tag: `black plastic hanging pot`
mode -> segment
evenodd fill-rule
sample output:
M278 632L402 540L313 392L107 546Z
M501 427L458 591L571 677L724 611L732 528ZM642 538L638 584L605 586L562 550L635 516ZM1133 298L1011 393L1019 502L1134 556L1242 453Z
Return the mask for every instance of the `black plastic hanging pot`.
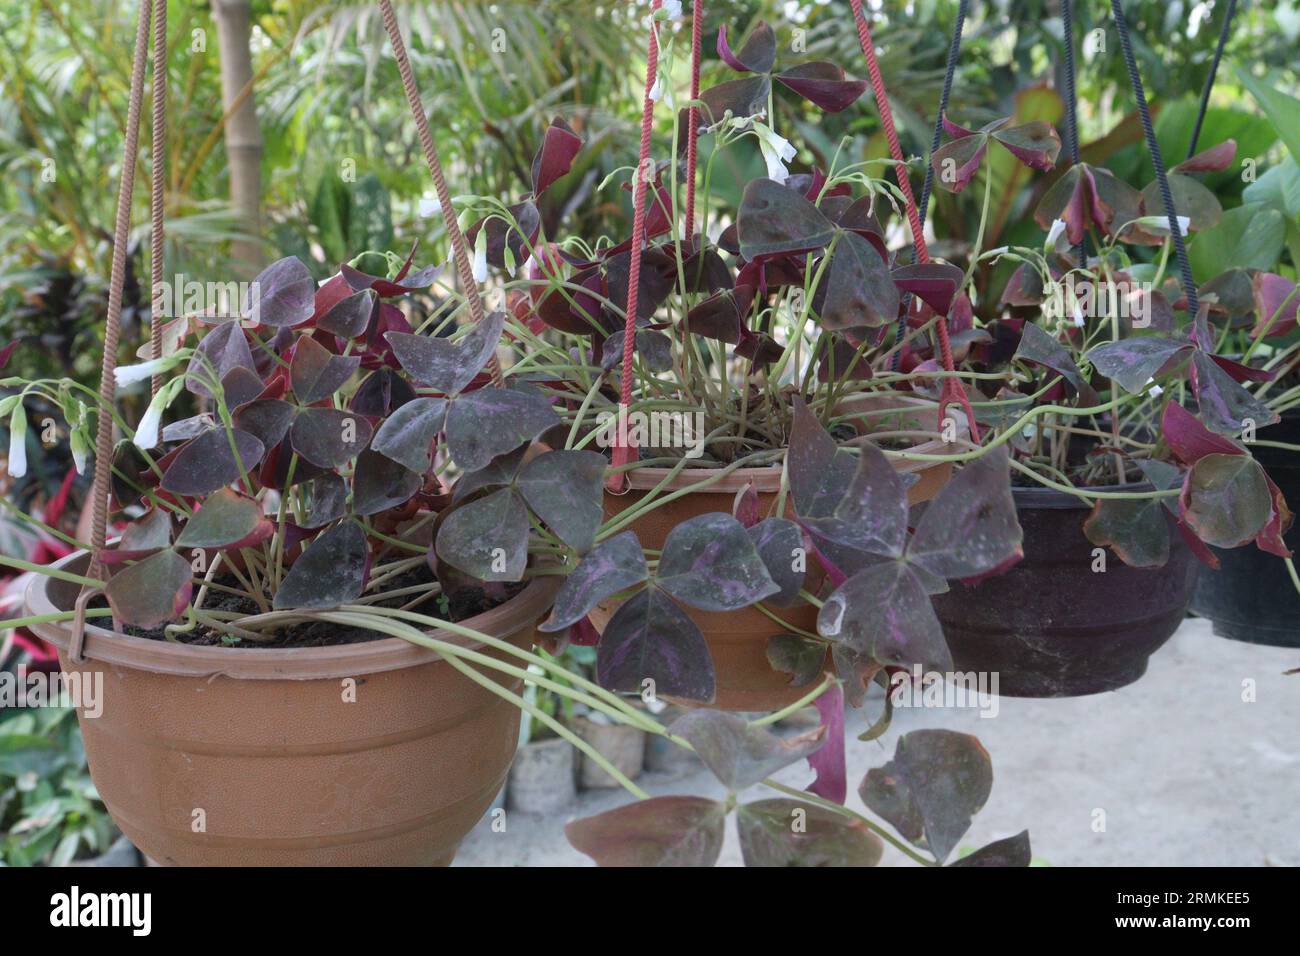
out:
M1048 488L1013 488L1019 520L1024 532L1024 559L1010 570L970 586L954 582L950 591L932 598L958 672L997 673L999 694L1014 697L1071 697L1114 690L1134 682L1145 673L1149 657L1170 638L1184 619L1200 565L1171 523L1170 558L1161 569L1132 569L1107 550L1103 571L1094 571L1096 546L1082 532L1090 508L1074 496ZM1150 490L1148 485L1130 485L1133 490Z
M1211 619L1215 635L1252 643L1288 647L1300 647L1300 600L1283 560L1252 545L1230 550L1213 549L1220 562L1219 571L1205 569L1199 580L1191 607L1196 614ZM1300 454L1258 444L1251 452L1278 486L1291 507L1300 501ZM1279 423L1259 431L1258 438L1294 444L1300 443L1300 414L1286 414ZM1300 525L1299 521L1283 538L1293 552L1300 547Z

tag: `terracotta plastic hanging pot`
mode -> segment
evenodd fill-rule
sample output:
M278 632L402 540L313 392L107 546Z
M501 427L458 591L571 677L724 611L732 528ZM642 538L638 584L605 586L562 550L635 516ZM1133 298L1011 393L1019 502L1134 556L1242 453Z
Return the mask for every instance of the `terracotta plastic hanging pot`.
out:
M1240 641L1284 647L1300 647L1300 598L1282 559L1250 545L1235 549L1212 549L1221 563L1217 572L1206 567L1200 575L1191 608L1195 613L1212 621L1215 634ZM1300 502L1300 454L1257 444L1251 452L1269 474L1293 508ZM1259 431L1258 438L1293 444L1300 443L1300 414L1288 414L1277 424ZM1300 522L1296 522L1283 539L1292 552L1300 549Z
M1024 532L1024 559L1008 571L970 586L953 581L949 592L932 597L958 672L997 673L999 694L1015 697L1072 697L1119 689L1144 675L1150 656L1173 635L1186 613L1200 564L1171 525L1170 556L1163 568L1133 569L1107 551L1105 572L1093 572L1095 546L1085 536L1082 526L1091 509L1072 495L1045 488L1013 488L1019 520ZM1133 485L1134 489L1149 490L1149 486Z
M787 631L761 611L753 607L731 612L707 612L689 608L685 609L706 637L716 673L715 708L736 711L772 711L788 706L807 694L809 687L790 687L788 675L772 669L767 658L768 638ZM691 518L711 512L731 512L736 493L751 484L757 494L759 515L773 514L780 487L780 467L740 468L724 478L649 511L630 524L644 548L661 550L671 529ZM628 490L622 495L606 494L604 505L606 520L638 504L670 474L670 468L640 468L627 472ZM951 463L899 460L895 464L898 471L919 476L909 490L909 501L914 504L931 499L951 476ZM854 413L889 407L899 410L888 428L909 428L909 421L897 422L898 415L914 417L938 407L927 400L898 395L866 395L847 400L841 410L852 404ZM806 632L816 633L817 608L803 603L792 608L768 608L779 618ZM707 472L698 469L681 471L662 488L661 494L694 487L709 477ZM598 606L589 616L597 629L602 631L618 605L611 603ZM952 447L936 440L913 446L912 451L927 454L951 453ZM872 423L885 420L876 415ZM932 415L926 426L933 428Z
M465 677L433 652L396 638L318 648L262 649L196 646L142 639L88 625L83 664L68 660L69 625L45 624L32 629L57 647L65 672L103 673L102 712L97 718L78 713L93 781L116 824L149 858L165 865L448 865L464 835L473 827L501 788L518 743L518 708ZM561 579L547 574L499 607L465 621L465 626L528 647ZM26 595L31 615L71 609L79 586L37 575ZM81 551L55 566L84 572L88 557ZM483 646L446 632L433 632L439 639L477 649ZM520 682L498 679L516 693Z

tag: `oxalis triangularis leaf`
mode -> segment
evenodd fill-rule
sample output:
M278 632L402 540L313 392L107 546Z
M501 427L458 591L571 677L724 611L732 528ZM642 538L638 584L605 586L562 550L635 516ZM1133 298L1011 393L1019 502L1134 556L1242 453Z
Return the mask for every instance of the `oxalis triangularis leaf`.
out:
M913 535L908 534L907 486L882 452L869 442L861 445L856 463L849 451L839 448L804 402L796 399L788 462L796 520L810 536L820 558L841 582L819 611L818 630L822 636L880 664L951 670L951 658L928 595L947 590L947 578L972 579L1003 570L1021 558L1021 532L1011 494L1008 455L1001 446L968 463L926 507Z
M551 617L539 628L547 633L563 630L578 621L599 604L633 587L639 590L624 599L607 625L597 650L597 675L602 685L614 690L641 692L650 680L655 694L710 702L714 693L714 668L702 634L680 604L706 611L728 611L743 608L780 592L745 528L729 514L712 513L685 520L668 534L656 573L650 575L636 534L627 531L595 547L569 575L557 596Z

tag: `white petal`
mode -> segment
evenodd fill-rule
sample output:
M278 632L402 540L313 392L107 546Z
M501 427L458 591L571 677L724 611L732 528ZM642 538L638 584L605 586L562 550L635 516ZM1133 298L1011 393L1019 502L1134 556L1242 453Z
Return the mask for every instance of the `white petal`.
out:
M1053 247L1060 235L1064 232L1067 227L1066 222L1062 219L1055 219L1052 224L1049 230L1045 245L1049 248Z
M1154 398L1160 396L1163 392L1163 388L1158 384L1152 386L1149 391L1149 395Z
M648 94L650 100L654 102L659 102L662 97L662 79L657 76Z
M661 9L664 11L668 19L675 20L681 19L682 15L682 5L681 0L663 0Z
M788 171L781 159L780 155L774 151L766 139L760 139L760 151L766 163L768 178L782 184L788 179Z
M116 385L121 388L149 379L155 374L165 370L170 366L171 362L170 358L162 358L125 366L119 366L114 369L114 376Z
M156 402L151 402L137 427L133 440L134 444L141 449L148 450L157 446L159 439L159 430L162 412L161 406Z
M437 197L430 198L426 197L422 197L419 201L419 208L418 213L421 218L429 218L440 215L442 207Z
M486 282L488 275L487 248L486 239L487 229L481 229L476 241L472 267L473 279L479 283Z
M10 434L10 440L7 469L9 476L16 478L23 477L26 473L27 467L25 431L11 427Z

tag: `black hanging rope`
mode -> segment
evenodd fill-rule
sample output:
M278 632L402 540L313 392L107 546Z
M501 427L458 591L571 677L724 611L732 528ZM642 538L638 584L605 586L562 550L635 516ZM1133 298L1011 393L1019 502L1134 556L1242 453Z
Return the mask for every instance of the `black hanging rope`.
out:
M1211 93L1235 12L1236 0L1227 0L1226 12L1221 27L1215 51L1203 90L1197 115L1187 153L1187 159L1195 154L1199 137L1207 111Z
M1194 318L1199 310L1199 303L1183 236L1179 226L1167 175L1153 127L1142 83L1132 49L1129 31L1120 0L1111 0L1111 6L1126 66L1134 93L1145 140L1150 153L1173 241L1181 275L1183 290L1187 300L1189 313Z
M1073 0L1061 0L1061 7L1063 30L1064 76L1067 142L1071 164L1077 166L1080 162L1080 139L1078 129L1077 110L1076 71L1074 53ZM1087 239L1086 234L1083 239L1075 248L1075 255L1079 265L1084 268L1087 263Z
M933 169L930 159L940 146L943 128L943 117L948 105L960 51L962 34L970 0L960 0L948 53L944 79L929 153L925 166L925 172L919 206L919 212L923 223L927 216L928 204L933 184ZM902 309L897 325L894 350L891 360L891 371L897 371L901 362L902 344L907 329L907 320L913 297L908 292L903 298Z

